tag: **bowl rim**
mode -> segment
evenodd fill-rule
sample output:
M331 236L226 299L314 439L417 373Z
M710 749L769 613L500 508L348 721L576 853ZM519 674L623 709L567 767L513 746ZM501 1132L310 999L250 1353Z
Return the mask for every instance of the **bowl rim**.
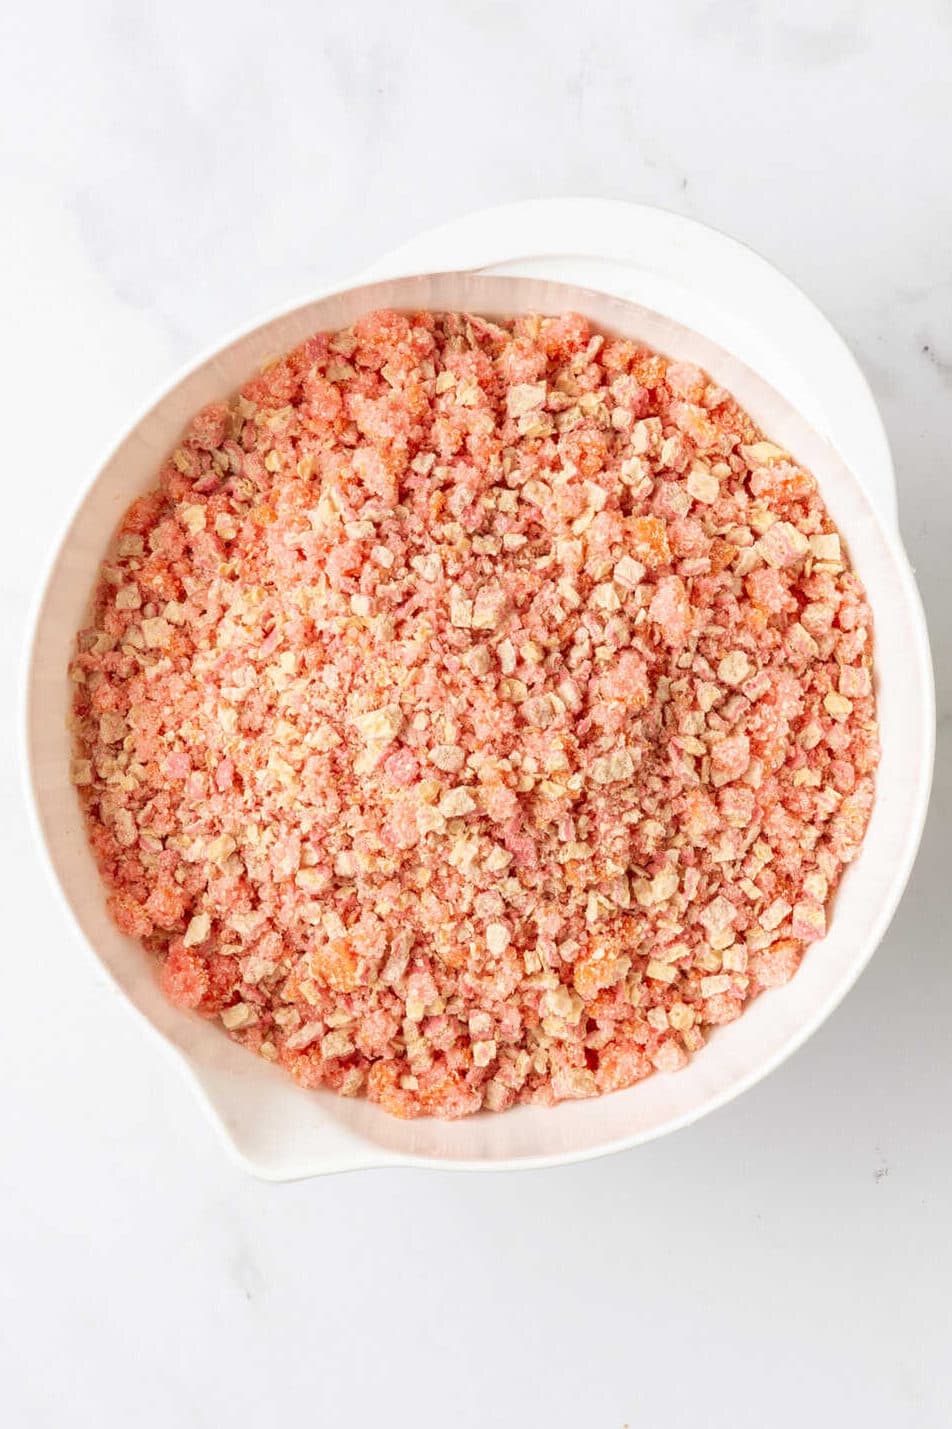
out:
M442 267L496 276L498 269L581 259L603 269L656 276L653 265L646 261L645 248L663 249L668 265L664 277L682 287L686 247L697 256L705 249L705 274L716 258L719 280L738 263L745 269L745 284L752 275L767 283L801 319L806 318L836 359L852 401L862 405L862 419L883 469L870 496L882 516L898 526L897 484L886 427L868 379L848 343L826 312L793 278L746 241L713 224L691 217L665 205L579 194L521 199L484 207L420 230L365 266L351 282L364 283ZM444 256L462 249L469 255L463 264L444 261ZM615 291L593 281L584 285L600 291ZM601 237L611 233L610 244ZM518 252L512 249L518 235ZM676 266L679 277L670 278Z
M34 662L41 619L69 534L100 475L146 418L192 375L237 342L317 302L377 285L359 280L331 285L238 327L188 361L160 383L90 468L52 539L38 579L27 621L18 702L20 764L30 825L45 870L61 906L97 972L184 1070L205 1112L235 1163L262 1180L280 1182L359 1169L410 1166L453 1171L533 1169L578 1163L631 1148L683 1128L732 1101L777 1068L825 1022L864 970L885 934L903 894L919 848L929 804L935 747L935 690L927 626L919 592L898 529L866 495L872 515L893 564L915 623L910 633L923 692L915 800L908 821L902 856L895 868L872 928L840 979L772 1053L747 1072L664 1123L581 1148L489 1160L445 1157L393 1150L367 1143L348 1154L328 1157L320 1165L270 1166L247 1152L225 1118L199 1067L134 1001L108 967L84 931L56 869L42 825L31 734ZM458 278L463 270L455 269L444 275L404 275ZM495 275L481 271L478 276L491 280Z

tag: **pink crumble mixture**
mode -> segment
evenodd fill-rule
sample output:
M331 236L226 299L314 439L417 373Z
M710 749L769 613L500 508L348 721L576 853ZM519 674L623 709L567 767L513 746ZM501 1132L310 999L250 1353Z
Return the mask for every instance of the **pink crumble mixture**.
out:
M576 314L498 324L464 314L372 312L348 332L317 335L249 381L237 402L204 408L148 493L126 511L73 663L77 783L114 920L157 957L168 998L222 1023L231 1036L305 1085L370 1097L397 1116L447 1116L598 1095L683 1066L712 1026L738 1018L749 998L792 977L808 944L824 936L831 893L864 837L878 756L869 607L810 474L758 432L747 415L698 369L594 331Z

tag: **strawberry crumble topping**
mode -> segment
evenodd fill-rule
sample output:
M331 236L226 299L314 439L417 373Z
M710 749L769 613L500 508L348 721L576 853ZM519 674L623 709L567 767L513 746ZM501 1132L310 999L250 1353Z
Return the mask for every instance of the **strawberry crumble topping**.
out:
M158 958L164 991L306 1085L368 1096L398 1116L448 1116L598 1095L683 1066L712 1026L734 1020L751 997L792 977L807 946L824 936L831 894L866 831L877 759L870 609L810 473L763 436L730 396L696 368L593 330L578 314L496 323L465 314L380 312L337 334L319 334L267 367L232 401L200 411L151 492L130 505L101 573L73 664L76 751L73 772L115 922Z

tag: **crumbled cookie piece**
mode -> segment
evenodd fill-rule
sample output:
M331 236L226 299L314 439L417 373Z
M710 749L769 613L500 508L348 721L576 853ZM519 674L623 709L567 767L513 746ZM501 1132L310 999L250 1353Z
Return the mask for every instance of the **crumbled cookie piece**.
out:
M598 333L577 313L494 322L467 314L372 312L341 334L318 334L268 365L234 400L200 411L150 491L129 506L94 593L92 623L79 633L73 667L76 746L72 772L115 922L156 956L165 993L308 1087L370 1097L396 1116L455 1116L599 1095L678 1068L755 996L790 979L806 949L826 934L828 901L866 831L878 756L870 608L812 478L696 367Z

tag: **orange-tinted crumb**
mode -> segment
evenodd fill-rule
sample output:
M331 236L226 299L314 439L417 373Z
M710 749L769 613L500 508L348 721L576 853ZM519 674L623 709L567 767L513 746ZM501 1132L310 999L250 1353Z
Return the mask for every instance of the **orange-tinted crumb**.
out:
M342 334L318 334L253 377L236 401L204 407L158 475L156 489L129 506L94 592L94 618L77 638L74 776L116 924L156 955L168 999L207 1018L308 1087L370 1097L395 1116L448 1116L597 1095L679 1067L757 994L790 979L809 945L825 936L832 893L867 828L877 755L870 610L810 474L771 442L705 373L621 339L603 340L579 314L496 323L461 314L373 312Z

